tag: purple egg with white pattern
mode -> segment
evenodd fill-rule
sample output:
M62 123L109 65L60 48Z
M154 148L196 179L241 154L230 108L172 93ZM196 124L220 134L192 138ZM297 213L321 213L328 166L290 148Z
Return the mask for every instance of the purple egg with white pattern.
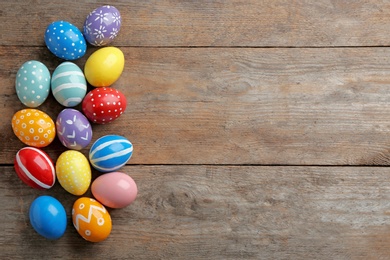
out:
M92 128L88 120L82 113L75 109L67 108L62 110L57 117L56 124L57 135L60 141L63 145L69 149L76 150L80 150L86 147L91 142L92 136Z
M109 5L104 5L93 10L87 17L84 23L83 29L83 33L85 38L91 45L98 46L103 46L107 45L113 41L117 36L120 30L121 24L121 17L120 13L116 7Z

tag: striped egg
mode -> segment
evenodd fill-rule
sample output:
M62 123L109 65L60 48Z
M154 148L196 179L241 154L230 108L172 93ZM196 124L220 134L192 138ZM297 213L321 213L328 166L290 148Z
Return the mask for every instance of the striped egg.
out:
M101 172L108 172L115 171L119 169L126 164L129 159L131 158L133 150L133 146L131 142L123 136L115 135L108 135L98 138L91 147L89 154L89 159L92 166L97 170Z
M24 147L19 150L16 155L14 161L14 165L15 171L18 176L23 182L31 187L38 189L48 189L52 187L55 183L56 178L55 173L54 165L49 155L42 150L37 148L31 147Z
M62 63L57 67L53 73L51 80L51 88L53 95L58 102L62 105L66 107L73 107L81 103L87 91L87 87L86 80L82 71L76 64L67 61Z

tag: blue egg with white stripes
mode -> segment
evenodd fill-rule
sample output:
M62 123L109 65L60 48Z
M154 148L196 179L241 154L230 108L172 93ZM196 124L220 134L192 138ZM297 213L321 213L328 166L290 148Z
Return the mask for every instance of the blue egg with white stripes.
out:
M87 85L85 77L81 69L75 64L71 62L67 61L60 64L54 71L51 78L51 88L53 95L58 102L62 105L66 107L73 107L81 103L86 94L87 90Z
M89 159L92 166L97 170L104 173L109 172L115 171L119 169L126 164L131 157L133 152L133 146L131 142L123 136L117 135L107 135L97 139L91 147L89 153Z
M74 60L82 57L86 53L87 45L84 37L80 30L74 25L66 21L60 20L52 23L47 26L44 36L44 38L47 48L56 56L63 59L68 60Z

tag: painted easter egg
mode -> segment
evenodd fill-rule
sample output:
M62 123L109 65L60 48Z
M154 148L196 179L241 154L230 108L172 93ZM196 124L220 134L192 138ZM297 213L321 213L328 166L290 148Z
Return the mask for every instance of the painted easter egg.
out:
M30 222L35 231L42 236L48 239L54 240L62 237L66 230L67 222L67 218L65 209L61 203L58 200L51 196L44 195L38 197L34 200L30 206L29 211L29 216Z
M14 161L14 165L15 171L20 179L25 183L31 187L38 189L48 189L52 187L55 183L55 171L53 163L49 155L42 150L37 148L31 147L24 147L18 151L15 157Z
M87 85L86 80L82 71L77 65L71 62L67 61L62 63L54 70L51 81L51 88L53 95L58 102L62 105L66 107L73 107L81 103L87 91Z
M82 195L86 192L90 185L91 181L91 171L89 163L87 159L81 152L73 150L67 150L61 154L57 160L56 165L56 173L58 181L63 188L70 193L77 196Z
M50 73L47 67L41 62L33 60L31 60L24 63L19 69L16 75L15 86L17 95L19 99L24 105L28 107L33 108L40 106L47 98L49 94L50 86Z
M61 20L50 23L47 28L44 35L44 39L47 47L54 55L60 58L67 60L74 60L82 57L86 52L87 45L83 35L79 29L74 25L66 21Z
M133 152L133 146L131 142L123 136L115 135L107 135L101 137L94 142L90 149L89 154L89 159L92 166L97 170L103 172L108 172L115 171L124 166L131 157Z
M100 242L106 239L110 235L112 227L112 221L109 213L103 205L94 199L85 197L81 197L74 202L72 209L72 221L75 228L80 235L86 240L92 242Z
M84 148L91 142L92 136L92 128L88 120L82 113L77 110L69 108L66 108L59 113L56 120L56 126L57 134L58 138L63 145L69 149L80 150Z
M124 67L124 54L119 48L115 47L104 47L95 51L87 60L84 67L84 73L87 80L92 86L97 87L107 87L112 85L119 78L123 71Z
M85 97L82 103L82 110L85 115L91 122L99 124L103 124L108 123L116 119L125 112L127 105L126 97L123 93L116 89L108 87L104 87L100 88L96 88L90 91Z
M12 128L15 135L26 145L40 148L48 145L54 140L56 132L54 123L52 119L45 113L37 109L30 108L21 110L15 113L12 119Z
M91 44L95 46L103 46L108 44L112 42L117 36L120 30L121 24L121 19L120 12L113 6L107 5L99 7L89 13L84 23L83 30L84 36L87 41Z
M120 172L112 172L110 173L102 174L94 180L91 186L91 190L94 197L105 206L113 208L123 208L131 204L135 200L138 191L137 186L134 180L128 175L124 173Z

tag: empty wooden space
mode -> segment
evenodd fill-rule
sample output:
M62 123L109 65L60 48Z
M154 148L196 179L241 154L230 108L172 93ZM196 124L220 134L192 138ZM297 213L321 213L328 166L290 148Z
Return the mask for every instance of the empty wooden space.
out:
M15 77L20 66L27 60L40 60L52 72L62 61L49 52L43 41L44 29L54 20L66 20L81 28L88 13L105 2L17 1L0 1L0 115L0 165L2 173L0 177L0 259L51 258L90 259L390 259L390 112L390 4L385 1L164 1L115 1L114 5L120 10L123 24L118 37L113 44L121 49L125 56L125 70L113 87L120 89L127 97L127 110L118 120L106 125L93 125L93 141L105 134L119 134L127 137L134 145L134 154L122 171L133 177L140 189L136 202L123 209L110 209L113 225L112 233L106 241L94 244L83 240L71 224L71 207L77 197L68 193L57 183L52 189L45 191L34 190L20 181L13 168L15 153L24 146L13 133L11 127L12 114L23 108L15 93ZM34 198L44 194L58 198L66 208L69 222L64 236L54 242L43 238L33 230L28 217L29 207ZM63 109L50 95L48 99L40 108L54 118ZM55 160L66 149L56 139L45 151ZM99 48L88 46L87 54L74 62L82 68L90 54ZM80 152L88 154L89 146ZM93 170L93 179L100 174Z

